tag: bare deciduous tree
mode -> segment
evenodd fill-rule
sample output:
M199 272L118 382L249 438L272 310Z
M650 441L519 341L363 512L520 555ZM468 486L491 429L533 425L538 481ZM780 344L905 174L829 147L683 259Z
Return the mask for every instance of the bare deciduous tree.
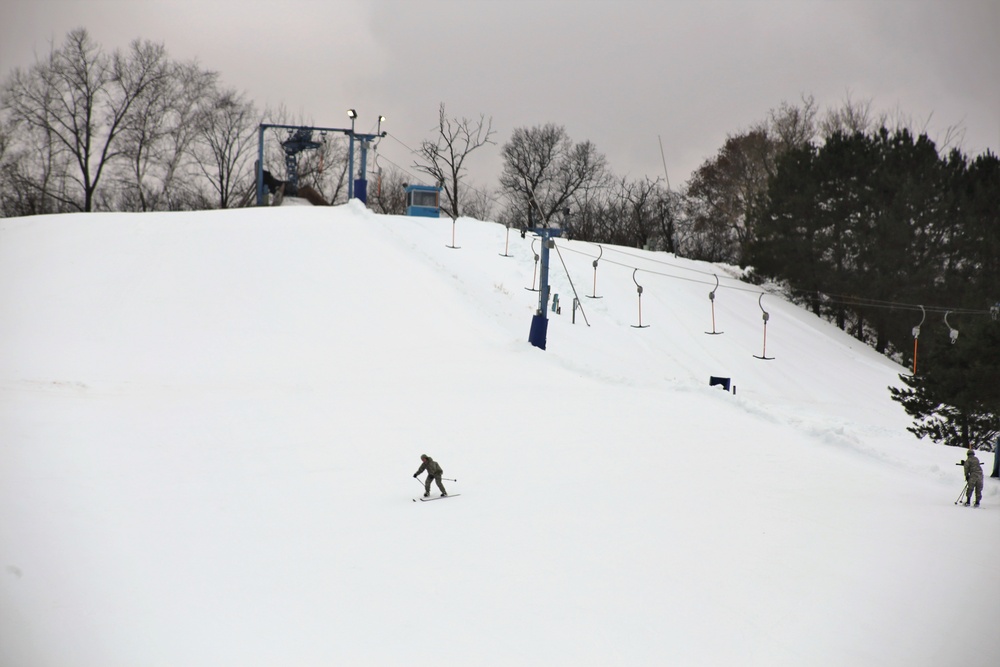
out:
M208 181L212 198L220 209L241 205L255 185L252 175L253 157L255 153L258 121L253 104L246 100L243 95L233 90L222 90L215 93L211 107L204 117L196 138L198 159L197 166Z
M368 203L375 210L381 213L391 215L402 215L406 214L405 176L400 170L393 168L383 169L379 168L368 192Z
M573 144L563 127L550 124L528 129L520 128L515 129L510 140L502 149L504 165L500 180L502 190L509 200L508 217L526 221L530 211L535 224L546 224L569 207L576 194L605 181L607 177L606 159L590 141Z
M196 63L169 63L169 74L151 86L137 101L122 133L122 153L125 164L119 169L120 193L119 208L127 210L174 210L191 207L193 203L192 193L197 190L190 182L194 175L188 168L191 163L193 143L212 99L218 77L217 73L201 70Z
M619 182L617 195L622 216L621 230L628 245L639 248L667 250L673 247L673 211L668 205L667 193L658 180L647 179L628 181L624 178Z
M858 133L866 134L885 124L886 118L884 114L875 114L872 107L873 103L871 98L855 102L849 93L840 107L829 110L820 124L820 132L825 139L838 132L847 135Z
M767 129L776 144L776 149L780 154L790 149L801 147L809 143L815 138L817 130L816 117L818 112L814 97L810 95L802 95L802 106L795 106L783 101L777 109L771 109L768 115Z
M661 179L647 178L632 180L623 177L615 180L613 184L599 190L586 199L578 198L577 206L570 220L572 238L587 241L674 252L676 244L676 226L678 215L678 197L665 188Z
M27 70L16 70L3 88L3 105L14 126L51 140L51 153L45 157L56 163L64 158L75 166L65 173L70 187L51 189L44 183L37 184L44 194L76 210L89 211L94 209L97 190L105 170L120 153L119 136L123 131L134 102L165 75L165 55L162 45L134 40L126 53L116 52L109 56L92 40L84 28L70 32L60 49L53 48L46 59L38 62Z
M468 187L466 191L465 201L463 205L463 215L479 220L488 221L493 219L496 200L494 195L490 190L477 187Z
M69 196L65 191L68 164L64 153L57 150L52 131L43 128L3 121L0 131L3 135L4 150L0 160L0 204L4 216L21 216L65 212L76 210L68 206Z
M756 197L767 190L768 177L772 173L776 150L775 144L762 127L747 132L729 136L717 155L703 164L690 179L687 190L687 222L691 226L689 238L698 237L696 247L687 249L696 259L740 263L755 233L748 221L748 214Z
M462 182L466 172L465 161L472 152L485 145L495 143L490 139L494 133L492 129L492 119L487 119L481 114L477 122L466 118L456 119L447 116L443 102L439 109L438 134L434 141L424 140L417 152L422 161L414 162L414 168L429 175L443 188L444 194L441 210L454 219L464 214L464 207Z

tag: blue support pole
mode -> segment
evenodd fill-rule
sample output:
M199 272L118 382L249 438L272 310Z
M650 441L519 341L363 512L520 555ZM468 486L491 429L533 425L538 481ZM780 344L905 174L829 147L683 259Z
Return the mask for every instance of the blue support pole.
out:
M264 206L263 181L263 151L264 125L260 125L258 131L258 154L256 174L256 186L257 206Z
M360 142L361 154L361 160L359 177L355 186L355 192L357 196L363 203L367 204L367 151L369 147L369 141L366 135Z
M533 317L529 334L529 342L534 346L543 350L546 348L548 319L547 314L550 287L549 282L549 255L550 243L554 243L554 238L560 235L561 230L557 228L539 228L531 230L541 238L540 265L540 284L538 309Z
M349 146L349 166L348 189L348 199L354 199L354 143L355 135L354 135L353 126L349 136L350 137Z
M547 331L548 320L544 313L536 313L532 318L529 334L529 343L538 348L544 350L546 349Z
M538 312L546 313L549 299L549 248L550 238L545 229L542 234L542 240L540 256L540 287Z

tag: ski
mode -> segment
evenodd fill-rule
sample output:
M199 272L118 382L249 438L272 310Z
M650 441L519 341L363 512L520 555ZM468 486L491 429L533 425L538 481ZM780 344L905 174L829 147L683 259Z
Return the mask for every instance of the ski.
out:
M422 502L430 501L456 497L462 494L450 494L445 496L426 497L414 498L413 500L415 503L418 499Z

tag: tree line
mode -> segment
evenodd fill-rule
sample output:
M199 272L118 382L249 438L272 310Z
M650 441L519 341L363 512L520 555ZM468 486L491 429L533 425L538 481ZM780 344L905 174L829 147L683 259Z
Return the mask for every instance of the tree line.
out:
M1000 290L1000 161L990 153L970 158L951 145L959 133L951 129L938 144L905 119L875 113L870 102L847 101L822 113L810 95L795 103L784 102L747 129L735 133L675 191L661 178L617 176L593 142L572 140L563 126L552 123L515 129L500 149L503 166L495 190L468 183L468 161L479 149L496 144L491 118L453 117L440 104L437 128L413 150L412 169L442 188L441 211L453 219L466 215L522 229L559 222L573 239L673 252L680 256L744 267L751 280L776 284L792 299L914 370L892 394L914 418L913 432L953 445L990 447L1000 431L1000 400L997 308ZM297 124L283 109L259 110L244 94L221 84L219 75L190 62L173 62L163 45L135 39L126 49L107 52L81 27L28 68L13 70L0 86L0 216L104 210L150 211L240 207L254 204L258 128L261 123ZM298 178L331 204L346 200L349 174L346 141L323 138L318 149L298 154ZM376 151L376 171L368 189L368 206L381 213L405 213L403 186L411 177L402 166L381 167ZM265 168L283 174L282 130L272 129L265 146ZM914 319L931 319L918 335Z
M163 45L136 39L126 48L108 52L80 27L29 67L15 69L0 83L0 215L7 217L55 213L103 211L167 211L241 207L254 204L258 127L262 124L302 124L281 108L260 111L244 93L222 84L218 73L202 69L197 63L172 61ZM346 142L324 140L320 149L304 153L299 162L300 181L313 187L330 203L346 200L348 169ZM271 129L265 157L265 167L283 174L284 154L278 146L286 137ZM402 210L402 191L396 197L386 196L383 202Z
M881 126L873 131L836 132L821 144L808 143L779 155L766 189L749 202L746 218L753 234L746 247L746 260L761 279L783 281L790 298L913 369L900 377L906 388L890 390L893 398L915 419L911 432L956 446L993 449L1000 431L1000 347L1000 198L1000 161L992 152L970 159L955 148L943 153L926 134L915 135L907 129Z
M106 53L84 29L77 29L28 69L15 69L0 88L0 176L3 182L2 212L5 216L104 210L150 211L233 206L243 193L249 138L246 131L254 121L252 104L236 91L220 86L217 75L192 64L171 61L162 45L135 39L127 49Z

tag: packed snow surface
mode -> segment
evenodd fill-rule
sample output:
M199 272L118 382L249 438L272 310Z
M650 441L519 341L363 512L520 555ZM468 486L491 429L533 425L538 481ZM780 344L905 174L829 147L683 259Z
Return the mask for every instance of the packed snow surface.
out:
M170 214L86 214L0 220L0 665L17 667L652 665L995 666L1000 601L1000 484L988 477L981 509L958 507L963 452L913 438L907 416L886 391L906 370L807 312L736 278L732 269L658 253L558 239L550 254L552 284L562 312L550 311L546 350L527 343L538 300L540 241L491 222L378 216L356 203L332 208L297 207ZM425 452L441 463L452 500L413 502L423 488L412 476ZM708 384L711 376L730 378L731 391ZM993 455L980 453L989 474Z

